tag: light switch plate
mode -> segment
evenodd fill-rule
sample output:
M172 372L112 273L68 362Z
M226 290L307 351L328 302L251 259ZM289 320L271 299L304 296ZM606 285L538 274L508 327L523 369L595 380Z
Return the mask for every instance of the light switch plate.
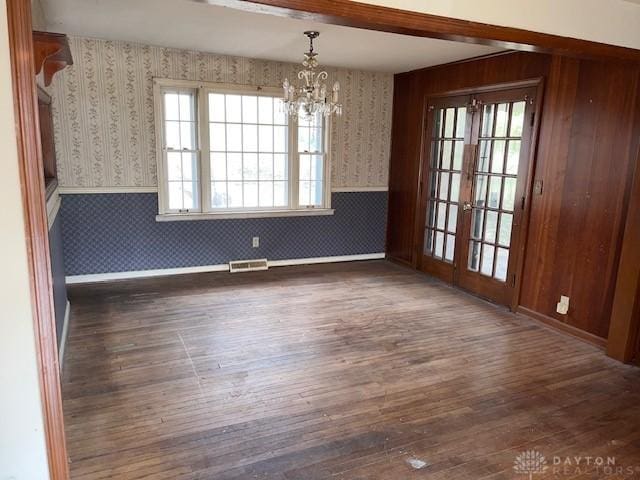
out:
M253 237L252 242L253 249L254 248L258 248L259 246L259 237Z

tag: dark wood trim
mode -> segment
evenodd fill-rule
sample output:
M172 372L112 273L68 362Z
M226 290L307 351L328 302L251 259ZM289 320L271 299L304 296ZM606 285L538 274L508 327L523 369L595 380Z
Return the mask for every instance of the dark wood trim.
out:
M622 362L630 362L635 357L637 337L640 329L639 307L640 279L640 228L640 146L636 146L637 154L636 164L623 238L617 276L611 316L607 348L608 355Z
M346 0L200 0L206 3L225 6L249 12L275 15L315 22L333 24L408 35L487 45L500 48L580 57L584 58L633 61L640 61L640 50L515 28L499 26L368 4Z
M36 76L43 70L45 86L49 86L55 73L63 69L67 66L73 64L72 56L66 35L57 33L33 31L34 55L34 71Z
M515 312L540 322L554 329L570 335L574 337L596 346L604 350L607 345L607 340L580 329L567 324L548 316L519 305Z
M51 279L44 183L41 168L41 152L33 47L31 5L29 0L7 0L7 9L10 51L20 178L25 221L31 290L31 295L40 379L41 400L43 406L44 426L48 455L50 478L54 480L65 480L69 478L61 397Z

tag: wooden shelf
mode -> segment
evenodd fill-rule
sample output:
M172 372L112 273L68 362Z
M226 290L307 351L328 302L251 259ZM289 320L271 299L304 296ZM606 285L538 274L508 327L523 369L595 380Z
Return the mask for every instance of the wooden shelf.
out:
M44 76L44 85L49 86L55 73L63 69L67 66L73 64L73 61L67 37L65 34L34 31L33 37L35 68L35 76L43 70Z

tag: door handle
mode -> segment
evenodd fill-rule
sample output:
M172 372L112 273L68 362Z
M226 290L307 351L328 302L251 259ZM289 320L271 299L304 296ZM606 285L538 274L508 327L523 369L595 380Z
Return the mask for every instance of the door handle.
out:
M472 204L469 202L465 201L463 204L463 211L468 211L472 209Z

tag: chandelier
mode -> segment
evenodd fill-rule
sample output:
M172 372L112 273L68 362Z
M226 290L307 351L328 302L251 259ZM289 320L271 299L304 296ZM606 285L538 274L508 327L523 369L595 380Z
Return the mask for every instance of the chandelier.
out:
M309 122L317 113L328 117L334 113L339 116L342 114L342 106L338 101L340 87L338 82L334 83L331 92L327 92L327 87L323 82L328 76L326 71L316 71L319 64L313 46L313 40L319 36L319 31L307 31L303 33L309 38L310 45L309 52L305 53L303 64L304 69L298 72L298 79L305 81L297 88L286 79L283 84L284 94L284 109L295 121L300 116Z

